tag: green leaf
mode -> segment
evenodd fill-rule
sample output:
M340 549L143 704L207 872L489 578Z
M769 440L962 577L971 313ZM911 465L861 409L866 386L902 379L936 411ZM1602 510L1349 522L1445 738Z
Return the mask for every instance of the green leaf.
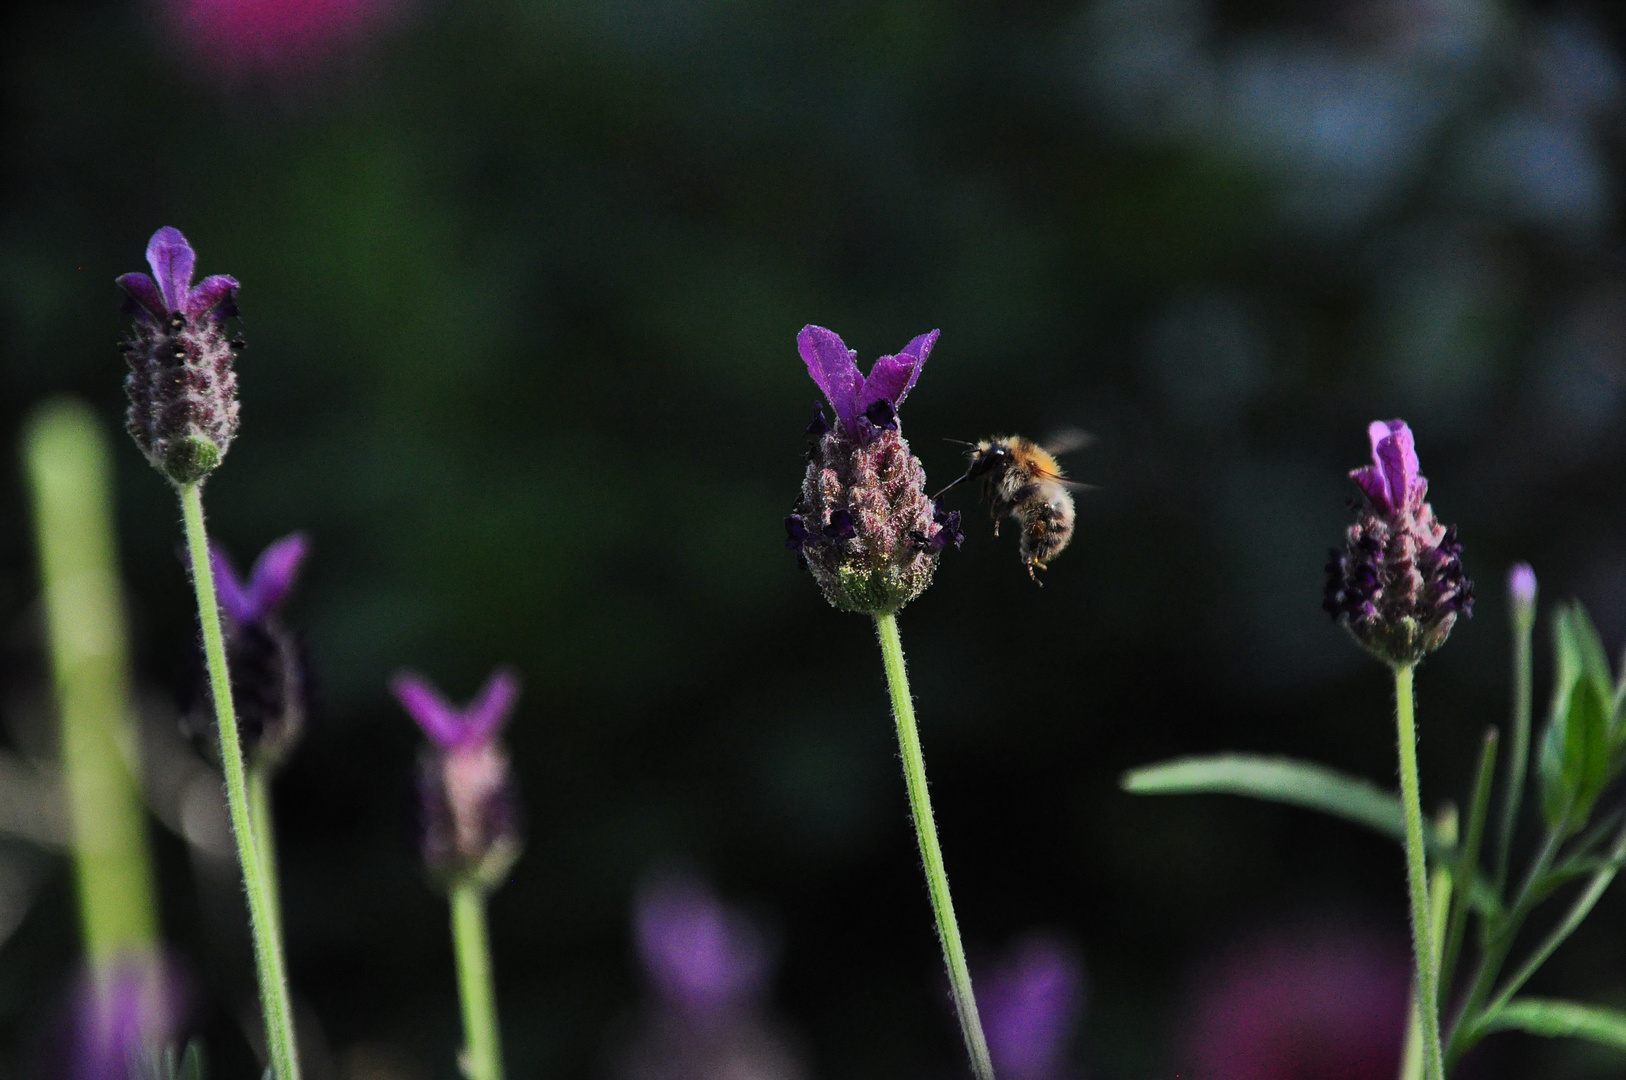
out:
M1529 998L1518 998L1480 1022L1481 1031L1516 1030L1541 1036L1581 1038L1626 1051L1626 1013L1619 1010L1560 1000Z
M1579 602L1560 606L1554 618L1555 671L1554 690L1538 768L1542 788L1544 817L1551 828L1567 818L1571 832L1584 825L1599 794L1619 769L1626 733L1618 725L1608 658L1590 618Z
M1360 824L1398 841L1404 841L1404 823L1398 795L1373 783L1318 764L1282 757L1224 753L1215 756L1180 758L1125 772L1121 782L1124 790L1139 794L1184 794L1215 793L1239 795L1316 810ZM1436 852L1449 851L1452 845L1442 844L1430 825L1426 825L1430 847Z

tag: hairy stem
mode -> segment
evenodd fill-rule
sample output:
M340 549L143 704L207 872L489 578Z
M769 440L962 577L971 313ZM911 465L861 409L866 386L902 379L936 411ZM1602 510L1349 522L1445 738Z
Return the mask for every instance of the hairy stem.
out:
M994 1072L979 1017L931 809L922 750L918 734L902 648L894 614L888 613L875 616L894 713L902 761L916 832L951 987L951 991L976 1080L993 1080Z
M1419 1019L1422 1030L1424 1080L1444 1080L1438 1019L1439 997L1425 856L1416 749L1417 740L1414 715L1413 666L1405 665L1394 668L1401 793L1405 824L1405 835Z
M246 776L232 697L226 654L212 573L199 483L178 485L216 717L229 812L247 896L268 1055L274 1080L299 1080L299 1068L285 963L275 925L274 903L250 815Z
M283 926L274 821L271 805L271 770L263 765L249 767L246 775L250 817L269 903L271 929L280 949L283 941Z
M465 1047L460 1057L460 1066L468 1080L501 1080L503 1073L488 932L486 923L485 892L478 883L466 879L453 885L450 893L451 923L465 1036Z

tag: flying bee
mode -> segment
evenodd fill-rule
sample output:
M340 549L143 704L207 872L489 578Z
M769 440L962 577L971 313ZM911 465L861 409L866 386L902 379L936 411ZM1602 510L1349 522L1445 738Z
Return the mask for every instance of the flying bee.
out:
M1074 532L1075 507L1072 491L1090 487L1066 478L1055 457L1087 445L1091 438L1082 431L1068 431L1042 446L1022 436L999 436L969 444L967 472L940 491L934 499L962 483L980 478L984 481L983 498L989 506L997 538L1001 518L1014 518L1021 528L1020 557L1031 578L1040 585L1037 572L1066 547Z

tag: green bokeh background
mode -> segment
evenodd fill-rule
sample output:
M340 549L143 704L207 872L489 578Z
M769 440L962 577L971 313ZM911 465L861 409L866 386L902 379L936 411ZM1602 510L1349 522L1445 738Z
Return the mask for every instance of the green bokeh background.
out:
M688 867L755 912L782 947L775 1002L819 1077L948 1077L960 1069L870 626L829 609L781 543L815 390L793 348L804 323L832 326L868 361L935 326L944 332L902 419L935 484L957 474L956 438L1085 427L1098 441L1069 464L1098 489L1080 500L1078 538L1037 590L967 500L968 539L902 619L955 900L975 956L1043 927L1077 944L1093 985L1075 1056L1097 1077L1183 1076L1183 1020L1207 957L1248 933L1310 918L1406 939L1400 854L1350 826L1228 799L1136 800L1116 790L1124 767L1224 747L1303 755L1384 781L1394 773L1386 678L1318 610L1325 549L1339 539L1370 419L1401 415L1413 423L1437 512L1460 527L1481 606L1419 678L1425 801L1462 797L1480 727L1506 714L1504 571L1514 558L1534 562L1546 597L1580 596L1617 656L1626 635L1626 259L1620 232L1622 18L1611 5L1113 0L1080 3L416 2L292 78L212 69L151 4L34 1L3 15L5 138L0 163L0 428L11 441L35 400L69 390L121 423L118 273L134 270L155 227L183 228L207 272L243 282L242 433L207 491L212 528L242 560L297 527L315 549L290 611L319 664L324 708L278 790L291 972L333 1078L382 1060L405 1079L451 1077L458 1029L443 905L414 868L407 786L417 734L384 694L387 676L409 664L464 697L501 661L522 671L527 691L510 733L530 821L528 851L492 907L500 995L512 1076L602 1077L643 996L626 926L635 885L660 867ZM119 518L142 690L164 702L187 695L191 620L174 500L131 445L119 442ZM206 882L179 838L159 830L165 928L196 982L195 1012L222 1078L254 1070L237 1018L252 1002L247 948L230 883ZM65 867L42 864L21 923L0 949L0 1075L30 1075L77 949ZM37 668L35 572L20 476L0 469L0 614L7 636L8 723L26 729ZM1626 902L1613 893L1536 986L1592 1001L1626 996ZM1614 1076L1621 1061L1506 1036L1479 1076Z

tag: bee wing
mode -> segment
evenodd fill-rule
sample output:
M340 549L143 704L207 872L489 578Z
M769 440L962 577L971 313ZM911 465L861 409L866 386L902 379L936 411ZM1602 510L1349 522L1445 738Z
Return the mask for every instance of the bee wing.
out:
M1094 436L1082 429L1069 427L1052 433L1043 445L1044 449L1053 456L1063 455L1089 446L1095 441Z

